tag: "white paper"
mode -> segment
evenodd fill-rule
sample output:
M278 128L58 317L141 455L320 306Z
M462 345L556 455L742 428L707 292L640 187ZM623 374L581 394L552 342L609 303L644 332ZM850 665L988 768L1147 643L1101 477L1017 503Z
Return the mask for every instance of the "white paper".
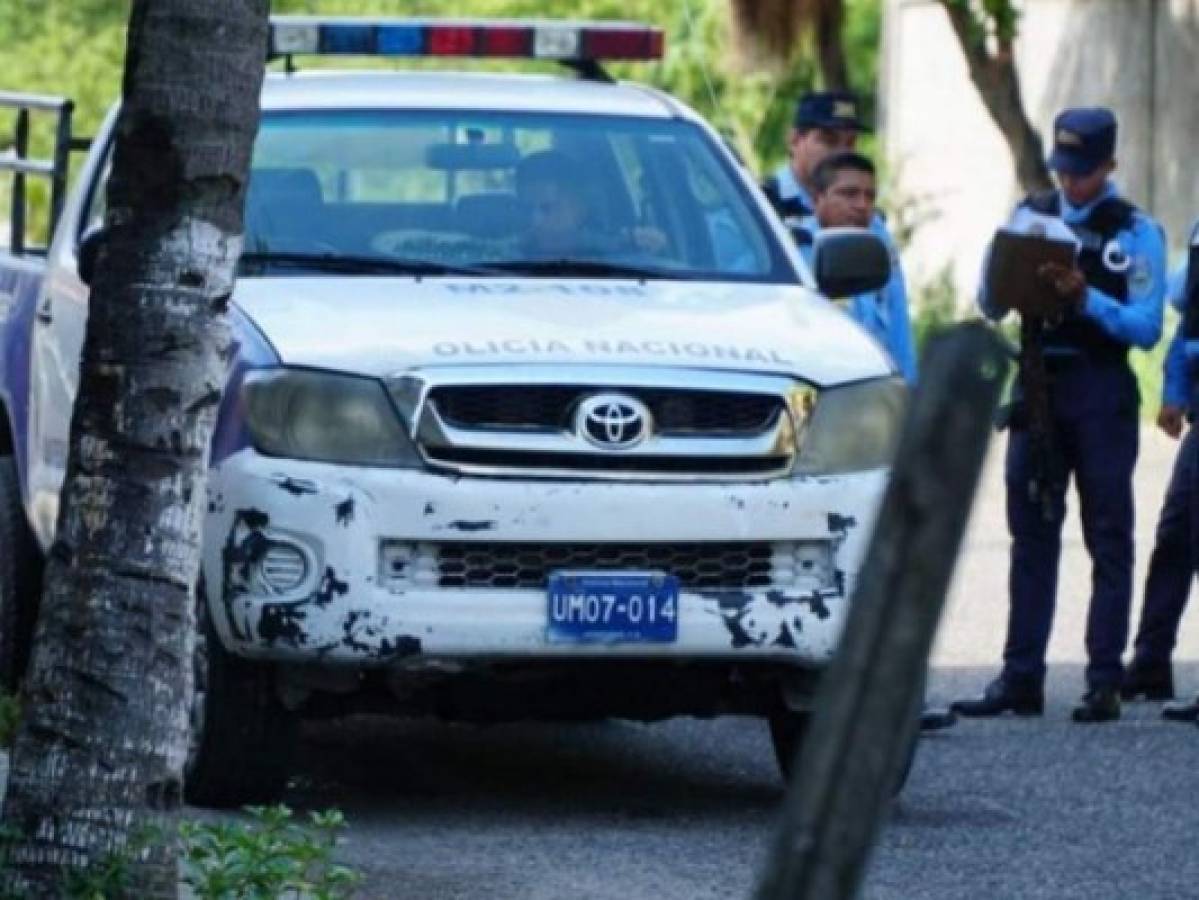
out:
M1080 242L1076 235L1060 218L1040 213L1021 207L1016 210L1002 230L1012 233L1043 238L1065 242L1073 245L1076 255L1080 247Z

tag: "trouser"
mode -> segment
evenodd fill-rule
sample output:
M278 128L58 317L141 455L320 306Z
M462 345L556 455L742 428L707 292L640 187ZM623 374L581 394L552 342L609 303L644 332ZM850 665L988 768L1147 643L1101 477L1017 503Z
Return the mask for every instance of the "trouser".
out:
M1028 486L1037 464L1026 427L1017 427L1010 433L1006 463L1007 512L1012 544L1009 582L1010 606L1007 638L1004 654L1004 675L1011 683L1041 685L1045 674L1045 657L1054 613L1067 485L1072 475L1078 492L1084 541L1092 561L1092 589L1086 628L1087 682L1090 687L1118 686L1123 676L1121 658L1127 642L1133 559L1133 509L1132 475L1138 451L1139 435L1137 386L1133 374L1124 362L1097 363L1079 358L1051 369L1051 404L1058 477L1053 480L1048 517L1040 501L1030 496Z
M1136 639L1133 665L1141 669L1163 668L1169 666L1180 622L1187 600L1199 556L1195 543L1199 538L1199 495L1194 481L1199 474L1199 430L1192 426L1183 439L1177 455L1157 525L1155 541L1145 585L1143 605Z

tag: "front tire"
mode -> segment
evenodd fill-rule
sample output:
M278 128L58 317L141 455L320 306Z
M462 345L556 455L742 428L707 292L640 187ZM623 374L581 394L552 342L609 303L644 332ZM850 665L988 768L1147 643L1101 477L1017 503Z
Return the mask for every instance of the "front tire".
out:
M195 651L195 684L191 720L192 732L185 774L185 798L192 805L217 808L231 808L251 804L271 804L280 802L290 774L298 736L298 716L281 705L276 693L273 666L233 656L223 647L201 599Z
M813 716L811 712L789 710L772 714L769 718L771 738L777 764L784 781L789 784L803 743L810 729ZM892 791L892 796L898 796L905 786L912 770L918 746L919 732L916 728L907 748Z
M777 765L784 780L789 783L798 760L798 756L810 727L812 716L812 712L787 710L770 714L769 725L772 744Z
M10 694L17 694L29 663L40 600L43 563L24 511L15 459L11 457L0 457L0 689Z

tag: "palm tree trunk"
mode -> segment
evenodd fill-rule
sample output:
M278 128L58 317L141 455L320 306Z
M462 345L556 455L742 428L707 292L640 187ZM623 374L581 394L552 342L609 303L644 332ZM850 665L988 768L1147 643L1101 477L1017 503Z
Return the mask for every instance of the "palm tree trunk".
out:
M224 314L231 294L242 229L242 209L263 77L269 0L134 0L128 38L122 105L108 194L106 232L93 283L57 538L50 552L32 665L25 691L25 717L16 739L3 820L17 834L9 845L5 885L22 897L62 897L64 875L122 851L143 827L170 823L181 802L181 775L187 747L193 629L191 597L198 570L209 439L226 374L231 342ZM174 897L178 888L174 841L159 840L137 854L136 879L138 897Z

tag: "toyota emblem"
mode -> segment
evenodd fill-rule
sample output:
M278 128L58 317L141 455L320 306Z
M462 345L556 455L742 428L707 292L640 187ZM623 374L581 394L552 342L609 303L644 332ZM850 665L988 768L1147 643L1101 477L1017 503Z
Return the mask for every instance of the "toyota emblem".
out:
M576 433L594 446L608 450L621 450L630 449L640 444L651 435L651 414L644 403L627 395L617 394L600 394L589 397L581 403L576 416Z

